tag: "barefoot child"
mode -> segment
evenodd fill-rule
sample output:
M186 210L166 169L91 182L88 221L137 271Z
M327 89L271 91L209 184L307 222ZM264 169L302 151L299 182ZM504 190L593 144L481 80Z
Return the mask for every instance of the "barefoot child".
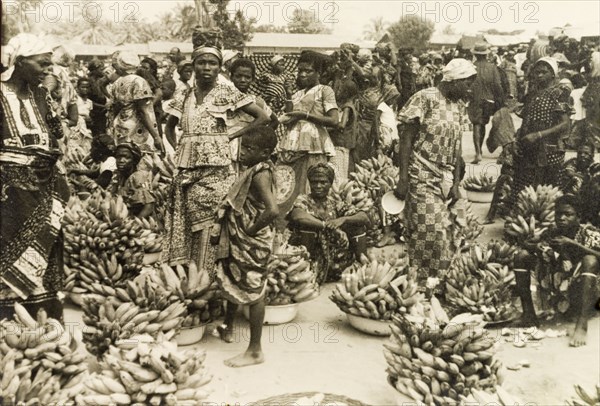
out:
M572 280L579 278L580 282L578 295L581 299L581 308L574 311L578 311L575 329L569 344L575 347L586 345L587 325L588 319L597 299L596 286L599 268L600 248L600 232L591 225L580 225L579 202L576 196L566 195L557 199L555 206L556 229L553 237L549 242L551 249L558 253L561 269L542 269L541 272L569 272ZM530 269L534 269L538 256L531 255L528 251L521 251L515 258L515 273L518 293L521 299L523 310L521 322L522 326L537 326L538 322L534 308L530 288ZM536 246L535 251L538 255L544 248ZM543 264L543 268L547 268L547 264ZM553 258L552 251L549 258Z
M219 243L217 257L219 264L216 278L228 303L224 325L218 328L221 338L227 342L232 342L234 316L239 305L250 305L250 343L245 353L225 361L226 365L233 367L247 366L264 362L264 357L261 346L262 327L265 309L264 296L266 284L266 267L270 256L274 235L270 225L278 215L278 210L273 172L273 164L269 159L277 143L276 135L271 127L259 127L254 131L243 136L241 141L240 162L246 169L232 186L218 213L220 230L218 239Z

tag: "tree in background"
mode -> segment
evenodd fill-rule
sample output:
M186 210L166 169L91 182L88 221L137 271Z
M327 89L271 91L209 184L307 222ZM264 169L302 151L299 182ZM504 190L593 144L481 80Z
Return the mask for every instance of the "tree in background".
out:
M322 22L318 20L314 12L309 10L295 8L292 20L288 24L288 29L289 33L319 34L330 34L332 30L326 27Z
M33 10L37 7L41 7L42 0L22 0L17 2L5 3L1 14L1 40L3 45L7 44L12 37L23 32L32 32L35 24L35 13L25 13L21 11Z
M233 19L230 19L229 13L227 7L229 0L209 0L211 4L217 6L212 15L212 19L215 26L221 29L223 34L224 47L227 49L234 49L241 50L246 42L248 42L252 37L252 27L255 22L253 19L249 19L244 16L241 10L237 11Z
M410 47L423 51L427 49L429 41L434 31L435 23L429 20L425 20L418 16L414 15L408 15L410 16L403 17L397 22L392 24L388 29L393 43L397 48Z
M447 24L442 31L443 34L448 35L453 35L457 34L457 33L454 27L450 24Z
M383 17L377 17L373 19L372 18L369 24L365 25L363 32L363 39L368 40L378 41L386 34L388 29L389 23L383 21Z

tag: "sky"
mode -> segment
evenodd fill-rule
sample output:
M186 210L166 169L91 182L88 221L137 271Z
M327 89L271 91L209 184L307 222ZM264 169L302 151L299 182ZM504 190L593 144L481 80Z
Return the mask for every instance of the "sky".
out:
M346 0L342 1L304 0L297 1L243 0L231 0L228 7L232 10L241 9L247 16L258 17L258 24L286 25L294 10L299 7L311 10L313 15L333 29L334 34L352 39L360 38L365 27L371 19L381 16L388 22L398 21L403 15L413 14L432 20L436 23L436 30L441 31L446 25L452 25L458 33L470 33L493 28L503 31L522 29L534 33L538 30L547 31L551 28L569 23L574 26L583 26L590 27L600 34L600 0L570 1L514 1L510 0L490 1L402 1L398 0L376 1ZM141 15L150 20L161 14L172 9L176 1L138 0Z

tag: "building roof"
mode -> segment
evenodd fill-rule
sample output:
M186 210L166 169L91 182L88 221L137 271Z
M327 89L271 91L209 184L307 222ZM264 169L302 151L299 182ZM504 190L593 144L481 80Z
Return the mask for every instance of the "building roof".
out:
M286 48L309 49L335 49L345 42L351 42L356 44L363 48L374 48L377 41L349 41L348 38L344 38L328 34L301 34L279 33L254 33L252 38L245 46L245 48Z
M179 48L183 54L191 54L193 50L193 44L190 42L183 42L161 41L153 41L148 43L148 46L151 53L156 54L168 54L172 48Z
M515 45L523 43L529 43L531 38L534 38L524 34L516 35L498 35L484 34L484 38L490 45L499 47L503 47L511 45Z
M484 37L480 36L471 36L463 35L458 42L457 46L460 48L465 49L470 49L474 48L475 44L479 42L486 42Z
M461 34L452 34L434 33L430 39L429 43L433 45L451 45L449 44L455 45L459 42L462 36Z

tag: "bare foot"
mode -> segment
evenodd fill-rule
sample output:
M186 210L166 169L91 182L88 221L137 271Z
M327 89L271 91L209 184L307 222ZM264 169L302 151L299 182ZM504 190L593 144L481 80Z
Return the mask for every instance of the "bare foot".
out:
M495 219L494 218L486 217L483 223L485 225L493 224L495 223Z
M224 361L225 365L236 368L241 367L254 365L264 363L264 354L260 351L251 351L249 350L244 353L237 356Z
M470 163L476 165L480 163L482 159L482 156L481 155L477 155L473 161Z
M580 322L578 321L569 344L572 347L578 347L586 345L587 329L587 322Z
M222 325L217 327L217 330L222 341L226 342L227 343L232 343L233 341L233 326Z

